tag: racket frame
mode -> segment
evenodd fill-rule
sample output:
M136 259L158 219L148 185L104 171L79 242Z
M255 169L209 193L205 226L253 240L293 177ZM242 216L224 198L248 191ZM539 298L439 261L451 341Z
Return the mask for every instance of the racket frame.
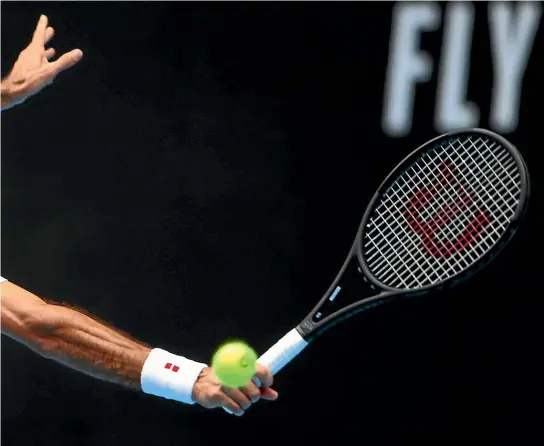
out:
M477 128L448 132L440 135L420 146L404 158L391 172L378 188L369 202L358 229L357 234L345 262L327 291L305 318L297 325L296 329L303 339L310 342L326 331L349 317L393 299L401 299L425 295L432 291L437 291L450 288L466 280L491 262L508 243L517 231L521 221L525 215L530 194L530 185L529 174L525 162L516 147L503 137L489 130ZM363 255L361 242L364 235L364 229L375 207L376 202L381 198L383 194L405 171L404 166L411 166L415 160L421 157L421 152L434 150L439 145L443 145L449 139L453 141L466 136L487 137L499 143L513 158L517 166L520 176L520 196L514 214L502 236L486 254L457 274L440 282L412 290L399 289L387 286L375 278L370 271ZM334 292L347 269L353 261L357 262L362 278L374 291L382 290L379 294L359 300L330 314L318 322L313 319Z

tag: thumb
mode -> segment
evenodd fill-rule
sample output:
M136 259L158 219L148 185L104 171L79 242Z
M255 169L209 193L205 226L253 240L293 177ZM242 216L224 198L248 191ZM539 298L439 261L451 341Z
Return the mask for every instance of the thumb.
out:
M55 76L69 68L73 66L81 60L83 56L83 52L79 49L76 49L64 54L57 59L49 64L49 70L51 75Z

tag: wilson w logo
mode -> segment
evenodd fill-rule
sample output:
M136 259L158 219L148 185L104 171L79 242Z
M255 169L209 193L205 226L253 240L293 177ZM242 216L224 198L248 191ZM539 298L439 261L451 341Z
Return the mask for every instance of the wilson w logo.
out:
M446 259L452 255L466 249L478 236L491 220L484 211L477 210L472 218L466 224L460 235L454 240L441 241L437 239L437 233L440 229L453 222L456 217L470 206L474 201L472 197L459 182L456 173L455 167L442 161L438 174L434 175L435 180L419 189L411 195L404 211L404 216L411 230L420 236L422 244L429 255ZM439 199L441 192L448 196L450 201L440 200L444 202L435 213L424 220L421 217L421 213ZM456 219L462 224L461 218ZM456 233L460 228L454 223L457 228Z

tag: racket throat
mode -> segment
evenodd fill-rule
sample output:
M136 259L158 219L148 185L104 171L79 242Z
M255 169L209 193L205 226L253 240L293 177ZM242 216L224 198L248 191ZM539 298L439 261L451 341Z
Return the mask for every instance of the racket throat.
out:
M319 303L306 318L308 325L319 326L332 315L344 308L363 299L362 289L364 291L365 275L361 272L358 261L354 257L347 261L334 282L322 298Z

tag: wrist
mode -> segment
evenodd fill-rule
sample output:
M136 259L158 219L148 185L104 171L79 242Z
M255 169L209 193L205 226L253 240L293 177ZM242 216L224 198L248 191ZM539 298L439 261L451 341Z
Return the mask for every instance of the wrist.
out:
M0 88L1 108L4 109L9 108L13 103L13 93L8 81L2 81L1 84Z
M9 76L1 81L0 93L1 101L1 106L2 110L10 108L21 103L25 101L25 95L23 94L25 82L24 80L14 80Z
M155 348L149 354L143 366L141 377L141 388L144 393L151 394L160 397L177 401L188 404L195 404L192 397L193 387L201 372L208 365L193 361L182 356L178 356L161 349Z

